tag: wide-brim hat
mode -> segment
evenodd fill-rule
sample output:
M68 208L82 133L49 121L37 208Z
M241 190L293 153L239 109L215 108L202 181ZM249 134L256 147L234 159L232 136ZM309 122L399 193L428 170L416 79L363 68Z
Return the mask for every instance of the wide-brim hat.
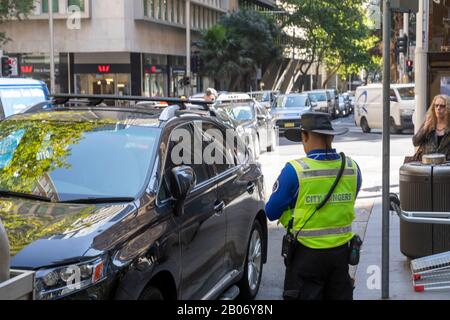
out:
M285 137L289 140L295 142L301 142L301 131L313 132L319 134L331 136L342 135L348 133L349 129L347 128L336 129L332 127L330 115L326 113L316 112L309 112L302 115L300 122L300 128L286 130Z

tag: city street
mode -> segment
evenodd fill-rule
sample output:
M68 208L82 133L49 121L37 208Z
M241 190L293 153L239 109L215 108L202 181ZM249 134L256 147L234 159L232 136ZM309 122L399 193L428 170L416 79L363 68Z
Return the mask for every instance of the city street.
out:
M334 145L338 152L343 152L354 159L359 165L362 172L363 180L362 188L356 203L356 217L353 227L354 231L363 238L366 232L367 223L375 203L381 200L382 190L382 137L381 130L375 130L371 133L363 134L360 128L355 127L353 116L332 121L335 128L346 127L351 131L346 135L336 137ZM263 276L260 290L257 299L281 299L284 277L284 265L280 254L281 250L281 241L285 230L275 222L269 224L269 239L268 262L264 267ZM265 178L267 200L270 196L272 187L285 163L289 160L305 156L302 146L288 141L284 138L280 138L280 146L275 152L262 154L260 158ZM391 173L390 178L391 192L398 192L399 169L403 162L405 156L414 154L414 148L411 140L413 132L406 132L401 135L391 135ZM356 286L366 286L366 279L357 279ZM357 269L352 269L351 274L355 275ZM378 261L381 268L381 254ZM381 237L381 228L378 232ZM361 254L364 255L364 247Z

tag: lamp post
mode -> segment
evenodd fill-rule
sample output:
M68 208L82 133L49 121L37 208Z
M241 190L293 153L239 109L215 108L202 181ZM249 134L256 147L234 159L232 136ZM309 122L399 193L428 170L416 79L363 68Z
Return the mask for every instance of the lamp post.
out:
M49 19L49 23L50 45L50 91L51 93L55 93L55 71L54 50L54 35L53 14L53 0L48 0Z
M185 76L189 79L189 83L185 86L185 94L188 98L191 94L191 51L190 53L191 47L191 29L190 8L190 0L186 0L185 16L186 28L186 74Z

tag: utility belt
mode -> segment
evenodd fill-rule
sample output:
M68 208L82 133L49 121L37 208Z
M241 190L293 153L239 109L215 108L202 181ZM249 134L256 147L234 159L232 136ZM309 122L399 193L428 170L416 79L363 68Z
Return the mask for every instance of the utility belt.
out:
M330 251L339 250L343 247L348 247L348 263L353 266L358 265L360 258L360 249L363 243L359 235L355 235L349 242L336 248L324 249L310 249L313 250L325 250ZM303 245L298 241L293 233L289 232L283 237L282 248L282 254L284 261L286 267L292 263L296 248L297 248ZM347 227L343 228L335 228L343 231L350 232L352 227ZM327 229L323 231L331 230L330 231L334 229Z

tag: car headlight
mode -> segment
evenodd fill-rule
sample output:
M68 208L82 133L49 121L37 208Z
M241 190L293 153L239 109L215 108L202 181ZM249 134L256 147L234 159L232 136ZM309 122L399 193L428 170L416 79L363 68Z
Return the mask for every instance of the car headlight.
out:
M98 258L88 262L50 269L42 269L36 272L35 287L35 295L37 300L49 300L61 298L84 289L101 281L106 277L106 258Z

